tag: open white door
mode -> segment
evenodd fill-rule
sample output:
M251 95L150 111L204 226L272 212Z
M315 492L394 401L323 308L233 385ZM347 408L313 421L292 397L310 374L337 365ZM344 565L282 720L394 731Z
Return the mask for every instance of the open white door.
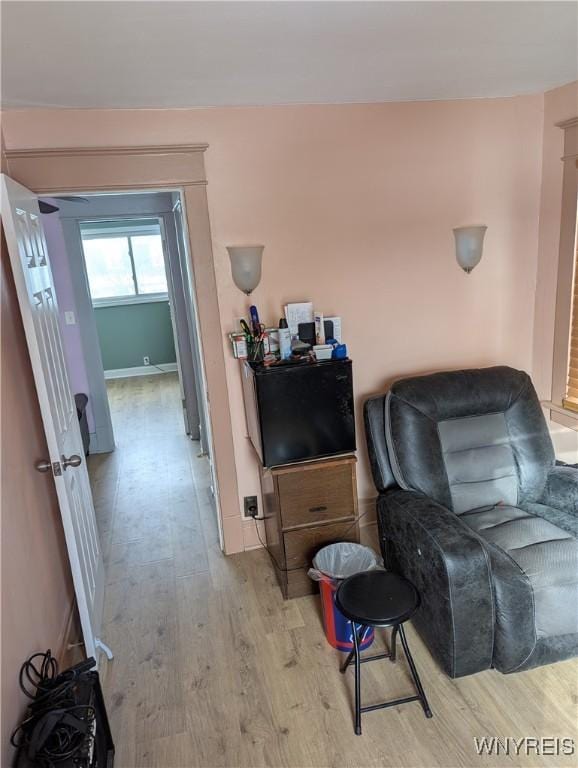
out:
M36 466L39 471L50 471L54 477L63 524L87 656L95 656L97 648L110 652L99 639L104 593L104 566L76 409L71 392L61 341L56 297L37 198L34 193L2 174L1 181L1 207L2 219L30 356L50 457Z

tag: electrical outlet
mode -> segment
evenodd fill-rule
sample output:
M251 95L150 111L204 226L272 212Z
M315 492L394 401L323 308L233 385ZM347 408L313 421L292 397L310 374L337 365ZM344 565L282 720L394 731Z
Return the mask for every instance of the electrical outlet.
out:
M258 503L257 496L245 496L244 499L244 518L254 518L258 516Z
M150 357L148 356L144 356L143 359L143 364L146 366L150 365Z

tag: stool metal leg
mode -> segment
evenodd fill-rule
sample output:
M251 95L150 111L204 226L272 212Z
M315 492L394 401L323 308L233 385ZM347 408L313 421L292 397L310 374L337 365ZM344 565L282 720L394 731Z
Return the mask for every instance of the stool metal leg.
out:
M419 699L422 705L425 714L427 718L431 718L433 716L430 708L423 688L411 653L405 636L403 625L399 624L399 632L403 648L408 661L413 680L418 693Z
M360 673L361 667L359 645L359 638L355 627L355 623L351 622L354 646L355 672L355 735L361 735L361 693L360 689L361 683L361 675ZM360 634L364 628L360 628Z
M345 673L354 658L355 654L355 645L348 655L340 670L341 673ZM360 626L359 635L359 644L361 645L364 641L366 637L367 633L370 628L369 626ZM355 625L353 622L349 622L352 627L352 636L355 631ZM363 662L363 658L361 661Z
M412 656L406 638L403 624L397 624L392 629L389 652L377 654L372 656L362 658L360 648L369 627L362 625L357 633L354 621L349 621L352 631L353 647L340 671L344 673L353 659L355 671L355 735L361 735L361 713L392 707L411 702L419 701L427 718L432 718L432 714ZM401 639L402 646L406 656L417 695L413 695L363 707L361 705L361 664L367 662L385 658L390 658L394 663L396 659L396 647L398 633Z
M399 625L394 625L391 635L390 646L390 658L391 662L396 663L396 646L397 634L399 629Z
M341 673L345 673L350 664L354 657L355 653L354 647L348 655L345 661L341 667L340 670Z

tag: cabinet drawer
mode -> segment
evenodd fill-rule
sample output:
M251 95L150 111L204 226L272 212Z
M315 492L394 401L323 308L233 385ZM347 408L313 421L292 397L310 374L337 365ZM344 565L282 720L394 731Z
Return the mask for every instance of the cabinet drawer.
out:
M285 533L284 538L286 561L286 566L288 570L312 565L313 558L319 549L326 545L341 541L358 541L358 533L357 522L342 522L344 523L333 524L310 528L305 528Z
M354 477L355 466L351 463L341 463L297 472L282 474L277 477L282 524L284 529L307 524L316 524L331 520L356 516L356 499L354 493L355 484Z
M307 574L308 568L301 568L292 570L286 572L286 578L285 597L288 599L313 594L318 591L318 585L316 581L311 580Z

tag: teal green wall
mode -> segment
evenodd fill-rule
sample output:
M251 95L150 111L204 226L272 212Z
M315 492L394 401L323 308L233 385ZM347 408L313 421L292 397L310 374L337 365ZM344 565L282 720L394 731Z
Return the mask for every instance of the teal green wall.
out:
M143 366L143 356L149 356L151 364L176 363L176 355L168 301L156 302L94 308L104 370Z

